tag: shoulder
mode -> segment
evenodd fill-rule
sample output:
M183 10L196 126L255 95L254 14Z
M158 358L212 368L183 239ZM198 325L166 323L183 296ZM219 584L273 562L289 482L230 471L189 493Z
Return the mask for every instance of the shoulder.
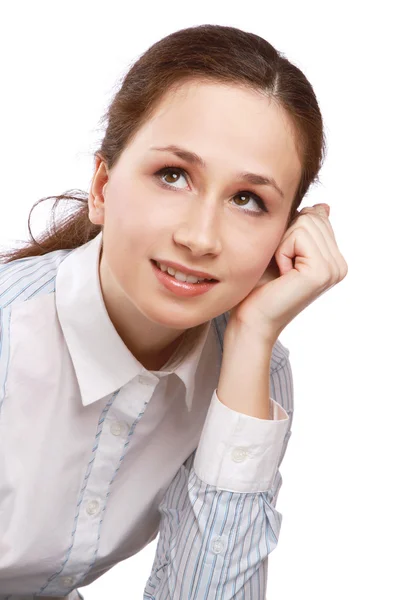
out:
M44 255L24 258L15 260L5 264L0 264L0 311L9 308L15 303L23 302L39 295L53 293L55 288L55 280L59 266L64 259L72 250L57 250Z

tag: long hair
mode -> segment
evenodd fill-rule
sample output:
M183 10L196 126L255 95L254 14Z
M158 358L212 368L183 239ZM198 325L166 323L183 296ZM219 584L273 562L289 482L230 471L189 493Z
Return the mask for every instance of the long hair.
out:
M297 209L312 183L318 182L318 174L325 158L326 146L322 117L313 88L301 70L293 64L267 41L258 35L228 26L205 24L176 31L153 44L129 69L101 121L106 124L105 133L100 148L96 151L111 169L141 126L153 115L166 92L184 82L194 80L230 84L263 92L284 109L291 120L302 168L300 181L293 200L288 220L288 225L295 215ZM102 229L102 225L95 225L88 219L88 192L71 189L58 196L49 196L36 201L29 214L28 227L31 239L19 248L0 252L0 262L7 262L28 257L42 255L56 250L77 248L94 238ZM54 198L50 222L47 229L36 240L32 235L30 221L32 212L39 203ZM63 201L67 203L62 218L56 218L57 206ZM192 329L198 332L201 326Z

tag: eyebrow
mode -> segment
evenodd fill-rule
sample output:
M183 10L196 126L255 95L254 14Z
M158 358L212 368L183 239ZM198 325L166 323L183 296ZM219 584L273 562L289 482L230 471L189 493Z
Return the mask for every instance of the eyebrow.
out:
M176 145L169 145L164 147L151 147L150 150L163 151L167 151L172 153L189 163L197 165L204 169L206 168L206 163L199 155ZM273 178L248 172L242 172L238 174L238 178L245 180L254 185L263 185L273 187L283 199L284 195L281 189Z

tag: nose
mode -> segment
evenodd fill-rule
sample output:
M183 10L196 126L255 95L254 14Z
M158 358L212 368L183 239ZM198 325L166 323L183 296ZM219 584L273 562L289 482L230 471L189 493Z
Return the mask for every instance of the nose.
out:
M220 219L219 208L216 199L200 199L198 196L193 203L189 212L182 220L176 228L173 237L176 244L189 248L193 256L200 256L208 254L217 255L221 252L220 225Z

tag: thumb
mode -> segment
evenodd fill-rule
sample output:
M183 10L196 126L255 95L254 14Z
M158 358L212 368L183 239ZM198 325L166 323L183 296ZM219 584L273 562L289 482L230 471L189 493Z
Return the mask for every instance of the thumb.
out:
M295 255L294 244L294 240L292 236L290 236L284 240L284 241L278 248L275 254L275 259L279 269L281 277L293 269L293 260L292 260Z

